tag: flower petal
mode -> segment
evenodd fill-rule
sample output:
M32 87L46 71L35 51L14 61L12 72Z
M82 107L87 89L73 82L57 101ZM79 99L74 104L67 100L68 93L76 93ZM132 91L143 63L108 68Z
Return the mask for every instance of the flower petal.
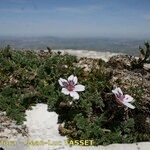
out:
M74 76L73 80L74 84L77 84L78 80L76 76Z
M73 91L71 93L70 91L70 96L74 98L72 99L79 99L79 94L77 92Z
M64 86L63 82L64 84L64 82L67 83L69 82L65 79L61 78L58 80L58 81L60 85L60 86Z
M113 91L112 89L112 93L116 94L114 95L118 94L118 91L116 87Z
M112 94L113 92L118 98L118 95L123 95L123 93L121 89L119 88L114 88L116 89L112 90Z
M135 106L132 105L132 104L125 102L123 104L128 107L132 109L136 108L135 107Z
M133 101L133 97L129 96L131 95L126 94L124 99L122 100L125 102L129 102Z
M69 95L70 92L65 88L62 88L61 92L66 95Z
M85 86L81 85L76 85L74 89L74 91L84 91L85 90Z
M123 95L123 92L122 92L121 88L117 88L118 92L122 95Z
M70 75L68 78L68 81L73 81L74 77L74 75Z

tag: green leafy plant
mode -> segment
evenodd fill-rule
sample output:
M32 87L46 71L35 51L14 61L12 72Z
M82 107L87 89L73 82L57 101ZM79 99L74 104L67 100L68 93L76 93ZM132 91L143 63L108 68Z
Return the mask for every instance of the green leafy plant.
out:
M0 111L5 111L9 117L16 120L20 124L25 120L25 111L37 103L46 103L48 106L48 110L57 112L59 116L59 123L65 123L64 127L60 130L61 135L66 135L70 139L94 140L94 144L97 145L101 144L105 145L113 143L122 143L126 142L128 143L149 140L149 134L140 130L140 125L137 115L143 115L150 112L140 111L141 107L140 106L133 110L125 111L124 107L119 107L112 92L113 84L109 81L111 76L107 69L107 65L101 59L94 60L96 63L91 64L91 70L86 71L78 65L82 59L78 60L76 57L67 54L63 55L61 53L47 52L37 53L33 51L12 51L9 46L0 51ZM69 95L65 95L61 92L61 88L58 82L60 78L68 79L66 78L72 74L76 75L80 84L85 85L85 91L81 92L79 100L73 100ZM138 106L142 101L142 95L137 90L131 88L130 94L136 94L135 98L139 100L134 103ZM149 59L145 56L146 61ZM68 103L72 100L72 104Z
M145 48L144 50L141 46L140 48L139 46L140 56L139 58L132 61L131 64L132 68L134 69L139 68L143 68L144 63L150 63L150 46L148 42L145 42L144 46L145 44Z

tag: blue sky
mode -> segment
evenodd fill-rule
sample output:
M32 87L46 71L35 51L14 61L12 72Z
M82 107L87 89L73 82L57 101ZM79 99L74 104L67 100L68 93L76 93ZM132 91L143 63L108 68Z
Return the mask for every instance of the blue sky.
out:
M57 36L80 37L103 37L142 38L150 38L150 0L0 0L0 35L21 36Z

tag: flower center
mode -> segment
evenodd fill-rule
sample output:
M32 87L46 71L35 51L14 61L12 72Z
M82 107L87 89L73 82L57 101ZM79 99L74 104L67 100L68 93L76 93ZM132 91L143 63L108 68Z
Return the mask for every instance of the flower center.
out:
M69 91L73 91L75 87L75 85L73 81L68 81L68 83L64 85L67 90Z
M74 86L70 85L67 86L68 91L73 91L74 90Z
M120 93L115 95L117 96L117 97L120 101L124 101L122 100L126 97Z

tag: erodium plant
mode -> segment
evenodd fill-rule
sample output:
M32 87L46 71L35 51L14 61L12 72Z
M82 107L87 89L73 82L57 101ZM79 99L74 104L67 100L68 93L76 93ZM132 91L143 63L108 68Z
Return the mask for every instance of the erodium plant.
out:
M114 143L128 143L142 141L150 141L147 130L141 129L141 125L145 124L143 122L139 123L137 116L147 114L140 109L143 107L136 107L143 99L141 95L138 95L138 101L136 96L131 90L127 92L126 89L124 92L130 93L130 95L134 95L136 109L128 109L128 119L125 118L124 107L134 108L134 106L129 102L133 100L129 95L125 95L118 89L114 91L116 99L111 91L113 86L109 79L113 76L107 71L111 68L107 68L107 63L99 59L91 60L84 58L86 62L93 61L93 64L90 65L91 70L86 71L79 65L82 60L68 54L62 55L61 53L47 52L38 53L31 51L13 51L8 47L0 51L0 111L6 111L7 115L21 124L25 118L25 111L37 103L46 103L48 106L48 110L57 112L59 116L59 123L64 122L64 126L60 133L67 136L70 139L94 140L95 145L103 144L104 145ZM70 100L74 103L71 105L60 105L60 103L67 104ZM116 100L120 103L123 107L118 107Z
M133 109L136 107L134 106L129 102L133 102L134 100L132 99L134 98L127 94L124 95L121 89L119 87L117 88L116 88L113 90L112 91L115 95L117 103L120 105L123 105L129 108Z
M79 99L79 94L76 92L80 92L85 90L85 86L79 84L77 85L78 80L76 76L72 75L68 77L68 80L61 78L58 80L59 83L62 88L61 92L65 94L66 95L71 95L69 96L73 97L74 101L75 99Z

